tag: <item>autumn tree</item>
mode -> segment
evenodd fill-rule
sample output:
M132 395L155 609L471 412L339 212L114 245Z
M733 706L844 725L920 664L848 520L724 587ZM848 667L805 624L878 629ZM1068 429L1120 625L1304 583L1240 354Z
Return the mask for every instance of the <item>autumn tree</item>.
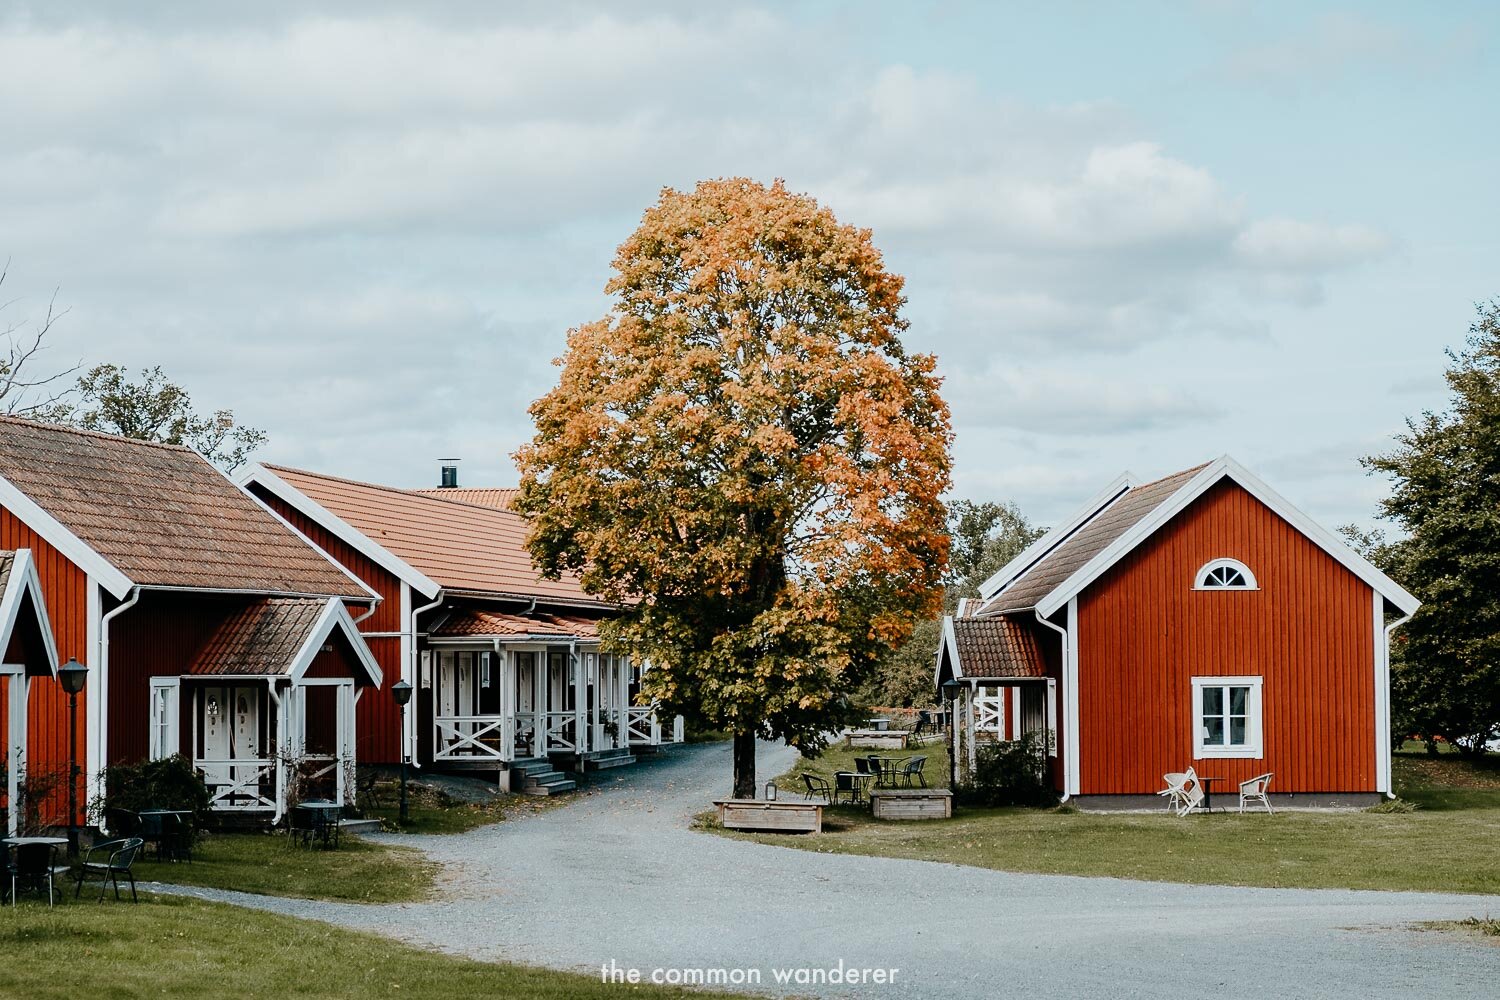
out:
M853 713L850 697L883 654L907 637L915 621L936 613L947 550L941 495L949 485L949 417L930 356L904 350L903 279L887 270L869 232L843 224L811 198L742 178L702 182L691 193L666 189L613 261L609 315L570 331L558 385L532 406L536 435L516 456L523 478L517 509L531 517L530 550L544 573L578 572L585 588L623 606L605 630L606 641L650 662L642 692L669 711L733 733L734 795L755 794L755 740L778 738L814 754Z
M1445 376L1450 392L1449 410L1412 419L1391 452L1366 459L1367 467L1392 477L1393 491L1381 504L1381 514L1403 528L1406 535L1391 542L1372 538L1375 560L1422 601L1392 653L1392 685L1396 714L1429 740L1440 736L1466 752L1477 752L1500 728L1500 300L1481 306L1464 351L1452 353Z

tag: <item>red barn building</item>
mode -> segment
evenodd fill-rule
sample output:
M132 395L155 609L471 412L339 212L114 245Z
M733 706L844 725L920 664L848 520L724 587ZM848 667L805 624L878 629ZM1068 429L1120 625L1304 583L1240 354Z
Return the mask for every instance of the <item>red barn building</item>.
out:
M1369 804L1392 791L1388 653L1390 632L1419 606L1411 595L1239 464L1228 457L1145 484L1125 475L996 574L943 625L936 679L951 701L958 766L972 766L978 742L1044 732L1050 780L1065 800L1091 807L1159 806L1164 774L1187 769L1220 781L1209 790L1233 793L1239 782L1269 771L1273 802Z
M285 809L294 779L310 782L320 793L347 797L346 776L354 767L355 703L382 676L350 613L364 616L381 606L378 597L192 450L0 416L0 552L11 553L4 595L5 613L6 666L7 774L24 774L29 788L52 786L40 822L65 823L68 700L51 674L57 660L77 660L88 669L73 755L86 773L80 804L97 794L101 768L181 752L205 773L216 808L276 820ZM21 640L43 626L47 641Z

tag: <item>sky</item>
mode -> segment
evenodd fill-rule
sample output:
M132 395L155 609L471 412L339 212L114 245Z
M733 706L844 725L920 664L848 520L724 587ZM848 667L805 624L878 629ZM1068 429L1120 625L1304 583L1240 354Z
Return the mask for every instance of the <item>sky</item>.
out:
M1370 523L1385 484L1364 474L1359 457L1388 448L1407 417L1444 405L1444 349L1461 346L1477 303L1500 294L1500 131L1494 128L1500 8L1492 4L1143 3L435 4L25 4L0 12L0 260L10 259L0 326L36 324L54 292L65 309L42 364L162 365L205 408L225 408L271 435L261 459L400 486L435 486L438 458L460 457L464 485L512 485L511 453L532 433L526 407L552 385L568 329L606 314L610 259L661 190L719 176L779 177L873 234L890 267L907 277L908 348L936 354L955 422L955 497L1012 501L1039 524L1060 520L1124 469L1150 479L1228 452L1325 524Z

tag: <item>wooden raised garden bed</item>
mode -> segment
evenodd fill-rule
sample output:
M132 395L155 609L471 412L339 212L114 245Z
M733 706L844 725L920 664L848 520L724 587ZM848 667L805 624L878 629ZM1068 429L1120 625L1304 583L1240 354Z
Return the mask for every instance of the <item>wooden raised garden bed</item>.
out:
M869 792L874 819L897 820L922 820L951 818L952 814L952 792L947 789L874 789Z
M906 749L908 737L907 731L899 730L851 730L848 735L848 743L851 748L894 749Z
M721 826L728 829L794 833L821 833L822 802L792 802L732 799L715 801Z

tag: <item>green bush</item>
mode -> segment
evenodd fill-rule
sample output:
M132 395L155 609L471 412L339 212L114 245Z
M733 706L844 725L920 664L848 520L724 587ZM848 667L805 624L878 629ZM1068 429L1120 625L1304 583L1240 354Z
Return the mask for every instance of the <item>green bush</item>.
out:
M1038 807L1056 805L1057 794L1047 783L1045 775L1046 751L1040 733L1031 733L1019 740L979 744L975 752L975 765L970 773L963 775L955 792L957 800L962 804L987 807L1016 806Z
M201 830L209 817L211 794L202 777L188 758L178 755L132 764L118 764L105 768L101 776L105 793L95 803L96 808L124 810L134 812L150 809L191 810L195 828Z

